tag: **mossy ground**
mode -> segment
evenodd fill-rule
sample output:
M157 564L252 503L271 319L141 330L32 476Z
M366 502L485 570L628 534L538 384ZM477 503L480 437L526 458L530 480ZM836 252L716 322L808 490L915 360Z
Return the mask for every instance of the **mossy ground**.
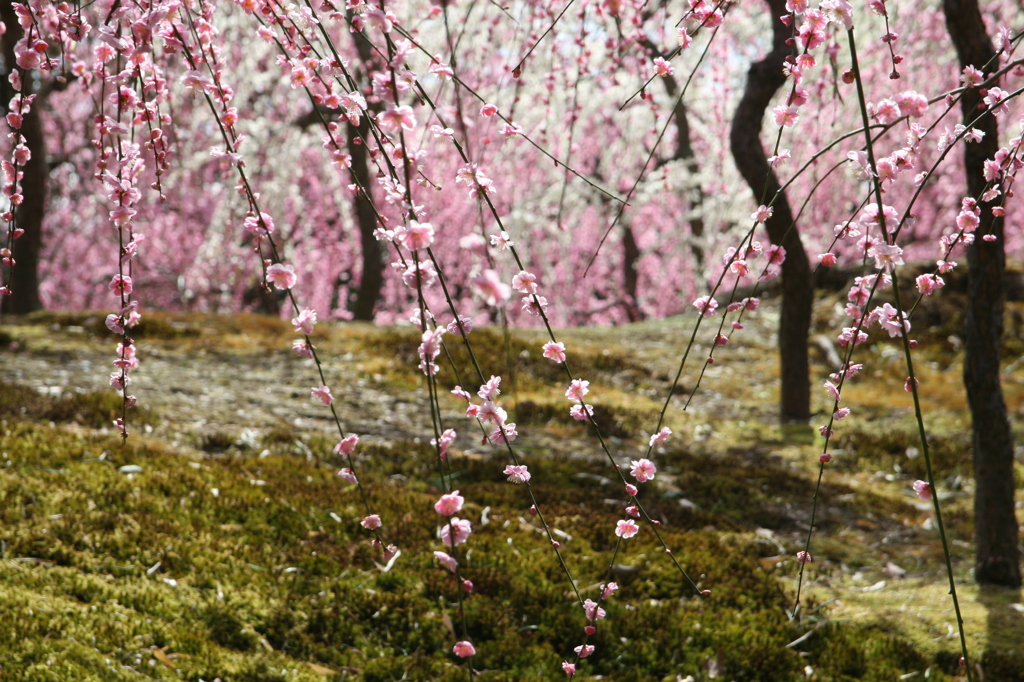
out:
M0 664L4 680L127 680L139 678L221 681L467 679L467 672L449 651L461 624L451 577L435 563L437 477L412 329L320 325L318 339L345 423L367 436L359 452L360 475L402 554L385 573L359 525L358 494L337 479L327 422L308 400L309 368L285 350L292 336L286 324L262 317L149 315L140 340L139 394L145 410L133 414L133 435L124 448L109 429L118 401L99 387L113 347L97 315L46 313L7 326L0 387L0 550ZM855 414L837 429L836 460L826 473L800 622L790 620L798 566L790 559L805 538L821 442L813 428L780 428L775 422L774 308L766 306L707 373L691 406L681 412L697 373L689 367L668 416L676 437L657 456L659 476L643 493L677 559L712 596L695 600L648 530L625 543L615 559L621 592L610 601L584 675L617 680L835 680L953 679L959 654L939 546L928 511L908 490L921 468L901 366L889 343L863 349L868 371L843 396ZM462 565L476 586L465 611L481 680L564 679L558 665L581 640L582 614L521 489L503 480L503 452L481 443L453 400L444 398L443 419L461 432L452 463L474 530ZM472 337L489 373L505 375L503 399L523 434L517 443L533 473L536 492L584 597L595 597L606 573L625 495L591 433L569 418L556 366L541 358L537 333L480 329ZM1024 680L1024 616L1019 592L979 590L971 581L971 491L968 427L956 355L944 327L921 329L920 374L970 646L987 679ZM692 318L564 333L578 375L590 379L614 456L619 463L637 457L655 420ZM1008 356L1004 384L1021 443L1024 366ZM474 385L468 354L454 343L441 381ZM832 312L826 302L818 314L823 328ZM828 372L823 356L814 371L822 380ZM814 408L826 409L823 390Z

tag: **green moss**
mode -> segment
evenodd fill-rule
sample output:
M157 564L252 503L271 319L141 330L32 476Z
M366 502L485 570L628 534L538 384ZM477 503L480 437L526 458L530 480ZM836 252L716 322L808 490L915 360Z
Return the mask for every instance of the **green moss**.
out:
M331 450L335 439L286 424L262 425L256 451L238 446L239 432L214 426L179 440L200 447L188 457L156 440L134 437L124 449L115 439L64 424L107 427L120 406L112 392L45 397L26 386L0 385L1 450L8 454L0 481L0 566L0 665L11 680L183 680L465 680L466 669L450 650L462 627L452 576L435 563L437 519L431 507L442 487L428 439L365 439L355 456L373 508L385 516L385 537L403 552L386 573L358 521L364 513L357 490L340 484ZM803 680L808 665L818 680L891 680L931 668L930 681L957 674L955 642L909 634L897 613L884 619L826 622L828 607L801 623L789 622L796 564L788 558L805 532L818 448L801 433L729 421L748 406L742 400L707 415L670 414L676 435L657 455L659 478L642 495L678 562L712 595L697 600L649 530L624 543L615 558L621 593L605 605L609 614L590 641L598 648L582 670L608 680L676 680L686 677L775 682ZM474 532L459 561L475 588L464 604L480 680L565 679L558 666L582 640L582 613L522 488L504 481L504 458L477 447L478 432L452 448L453 483L464 491ZM514 382L501 359L486 371L502 372L504 396L529 437L518 443L534 477L534 491L553 529L583 598L596 598L616 545L612 530L626 502L620 482L585 427L568 416L562 369L541 357L539 336L484 328L471 337L481 358L512 358ZM920 462L905 455L917 439L904 423L897 430L883 405L879 422L839 434L837 446L850 452L829 468L821 494L808 585L843 585L842 561L870 575L910 540L920 543L920 582L940 581L934 538L919 528L922 518L905 491L862 475L899 464L909 476ZM634 359L632 330L602 330L602 347L572 341L574 370L605 389L594 403L616 459L637 457L657 408L638 388L665 389L664 365L655 372ZM414 368L418 337L413 329L324 325L324 356L359 356L345 372L405 398L422 383ZM269 348L287 353L288 325L270 317L155 316L148 338L176 349L216 344L218 351L264 356ZM946 474L968 471L963 436L934 433L935 464ZM979 658L989 678L1014 680L1021 659L995 643ZM442 361L442 382L476 386L475 370L459 340L447 339L460 378ZM39 324L102 331L90 316L40 317ZM949 510L950 531L966 538L970 512L963 503ZM697 418L712 426L714 436L699 442L691 437ZM120 473L124 464L138 464L142 473ZM898 546L881 538L899 529ZM72 341L37 336L34 343ZM818 593L803 602L809 613Z
M541 348L544 341L527 338L518 333L512 333L507 339L501 329L484 327L474 330L468 339L478 362L488 363L482 370L486 373L500 373L503 377L502 389L508 392L514 387L519 391L529 392L565 382L566 375L563 367L543 358ZM617 383L630 390L640 383L650 381L650 371L634 360L625 350L604 348L599 350L585 347L574 349L572 367L577 376L583 376L593 380L614 375ZM393 355L394 363L388 367L390 379L414 380L423 375L417 374L419 335L414 328L379 328L361 339L360 352L378 355L383 348ZM446 354L441 355L441 381L446 385L460 383L466 388L478 385L478 374L465 343L457 336L447 335L445 341Z
M845 451L842 462L847 466L868 470L875 468L890 472L896 466L907 475L922 479L926 477L925 460L921 453L921 444L918 431L909 429L909 424L903 428L881 427L841 431L836 441L837 447ZM968 433L943 435L929 434L929 450L933 469L944 477L958 474L967 475L971 474L972 452Z
M115 419L122 415L122 396L112 391L88 391L67 393L57 398L45 396L30 388L16 383L0 380L0 418L38 419L60 423L73 423L94 428L111 428ZM148 408L137 406L131 410L131 415L138 423L159 424L157 413Z
M176 455L140 441L116 451L117 460L141 465L143 473L128 476L92 455L115 444L99 437L73 435L30 423L17 423L1 441L11 461L0 484L0 519L8 569L0 578L0 615L18 635L0 647L0 666L21 672L15 679L134 679L135 671L153 679L262 680L323 679L304 661L365 680L465 678L465 672L450 653L452 637L445 622L460 628L451 575L437 567L430 552L437 547L432 505L437 489L391 478L397 470L418 481L429 480L434 467L421 444L374 445L360 454L372 497L383 500L388 534L404 551L389 573L377 571L360 527L357 493L340 487L332 473L297 456L204 460L198 470ZM626 599L613 598L593 642L601 653L590 659L587 671L616 680L663 679L706 671L710 660L728 679L773 682L802 679L804 664L819 669L819 679L891 679L924 660L894 634L872 634L837 625L822 631L808 657L784 646L800 634L783 614L787 601L774 576L759 565L757 548L736 537L727 542L711 531L692 531L667 497L665 535L680 563L714 590L710 599L696 600L647 532L625 544L615 561L641 569L620 579ZM558 665L581 640L581 614L542 535L531 528L522 489L504 482L497 462L459 458L460 485L472 486L473 554L461 561L476 590L466 601L466 623L480 654L474 661L486 680L560 679ZM613 549L607 537L619 514L615 508L593 507L595 478L606 470L577 460L548 458L531 465L550 524L573 537L562 548L587 597L595 597ZM174 670L153 656L153 646L173 656ZM767 466L749 462L742 466L737 458L720 463L725 468ZM251 472L257 465L266 486L252 485ZM706 493L729 499L721 481ZM481 525L480 508L490 505L488 525Z

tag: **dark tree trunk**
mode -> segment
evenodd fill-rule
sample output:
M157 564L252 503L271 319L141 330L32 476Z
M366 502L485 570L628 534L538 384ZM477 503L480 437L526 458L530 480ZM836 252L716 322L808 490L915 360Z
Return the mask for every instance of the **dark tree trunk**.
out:
M350 308L355 320L372 321L375 307L381 296L384 278L384 265L382 247L373 234L378 225L372 203L372 197L360 193L353 199L360 236L362 252L362 272L355 298L351 301ZM367 192L372 192L370 158L366 142L372 139L369 133L369 127L364 119L359 129L346 123L348 150L352 159L350 173L351 179ZM377 56L372 46L365 38L357 34L353 38L363 71L368 73ZM371 103L366 115L374 115L382 109L381 103Z
M675 158L684 161L693 183L688 189L686 197L690 207L691 216L690 223L692 239L691 248L698 271L703 270L704 262L704 239L705 226L701 212L703 201L703 191L697 176L699 168L690 140L690 130L685 103L680 99L673 112L677 133L677 142L675 154ZM664 79L667 91L670 97L677 97L674 78L670 89L669 77Z
M806 422L810 415L810 387L808 357L808 337L814 293L809 262L794 221L794 217L786 196L782 194L774 205L774 213L765 225L772 243L785 247L786 257L782 267L782 289L783 295L779 333L781 376L780 411L784 422ZM780 183L769 165L760 137L764 115L774 95L786 82L783 71L784 59L794 51L785 43L791 33L778 18L786 13L785 0L767 0L773 31L773 49L764 59L751 65L745 89L731 126L730 145L735 164L759 203L762 196L770 199L780 190Z
M384 279L384 263L380 245L374 234L377 224L376 216L369 198L360 191L353 200L361 242L362 256L362 271L356 295L350 307L354 320L373 321L374 309L380 298ZM372 187L368 151L359 129L346 123L348 149L352 160L350 175L353 181L368 192ZM368 126L364 120L362 129L367 130Z
M17 210L17 225L26 231L12 246L12 255L16 262L11 275L12 295L0 301L0 311L15 314L25 314L42 308L39 292L38 266L42 241L42 226L45 210L48 174L45 141L40 114L43 103L40 94L24 117L21 131L31 155L29 162L23 167L24 177L20 185L24 200ZM0 100L5 109L14 93L7 78L15 62L14 47L23 34L11 0L0 0L0 18L8 29L2 40L5 71L0 78ZM33 75L26 75L23 85L23 94L30 95Z
M964 381L972 417L974 470L976 479L975 502L976 578L979 583L1016 587L1021 586L1018 544L1018 524L1015 516L1013 471L1014 451L1011 430L999 377L1005 294L1003 287L1005 265L1003 220L992 216L992 203L982 203L981 222L977 231L979 239L968 248L968 304L965 329ZM948 31L957 51L961 66L971 65L989 72L993 70L995 52L985 29L976 0L944 0L943 4ZM983 174L983 161L994 156L999 147L996 117L988 113L974 126L986 134L980 143L963 145L968 194L979 200L986 184ZM962 102L965 123L977 117L981 98L976 88L965 93ZM987 242L979 238L983 234L995 234L997 241Z
M638 283L637 261L640 257L640 251L630 224L623 224L623 280L626 297L623 303L630 322L638 322L643 320L644 316L638 305L637 293Z
M349 173L352 183L362 188L353 198L353 206L360 237L362 259L361 274L354 294L349 297L348 308L355 320L373 321L375 308L381 297L384 280L384 252L374 234L378 224L371 197L364 195L362 190L370 192L374 183L374 175L371 171L371 158L365 142L374 141L365 118L358 127L345 122L347 149L352 159ZM324 119L337 117L340 111L320 107L296 119L295 124L303 128L320 123ZM363 37L355 36L355 44L362 64L366 65L366 71L375 58L371 45ZM366 116L372 116L382 110L381 103L370 103Z
M705 256L703 238L706 230L701 211L704 196L701 185L697 177L699 167L692 145L686 105L682 99L678 99L680 90L678 83L673 75L662 76L667 96L674 101L673 116L676 128L676 147L671 157L660 163L670 160L682 160L694 183L686 190L685 197L690 207L691 248L698 271L703 269ZM658 45L649 39L645 39L640 42L648 51L651 57L666 56L660 53Z

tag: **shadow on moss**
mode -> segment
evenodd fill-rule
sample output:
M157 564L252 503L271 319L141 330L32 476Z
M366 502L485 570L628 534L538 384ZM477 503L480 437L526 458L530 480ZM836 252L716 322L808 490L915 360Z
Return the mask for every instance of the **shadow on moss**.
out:
M113 421L122 415L122 396L112 391L93 391L66 393L60 397L46 396L33 389L16 383L0 380L0 418L38 419L60 423L74 423L93 428L112 427ZM157 424L159 419L152 409L138 406L129 411L130 418L137 423Z

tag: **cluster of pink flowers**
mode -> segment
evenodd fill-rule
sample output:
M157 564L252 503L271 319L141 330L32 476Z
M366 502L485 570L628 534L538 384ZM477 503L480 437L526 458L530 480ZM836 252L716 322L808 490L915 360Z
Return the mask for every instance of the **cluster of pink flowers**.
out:
M492 375L490 379L479 388L477 395L482 399L481 403L472 403L472 396L458 385L450 392L455 396L467 401L466 417L478 419L483 424L494 424L488 438L491 443L498 444L509 443L515 440L518 434L515 423L507 423L507 412L497 404L496 399L501 392L499 388L501 377Z

